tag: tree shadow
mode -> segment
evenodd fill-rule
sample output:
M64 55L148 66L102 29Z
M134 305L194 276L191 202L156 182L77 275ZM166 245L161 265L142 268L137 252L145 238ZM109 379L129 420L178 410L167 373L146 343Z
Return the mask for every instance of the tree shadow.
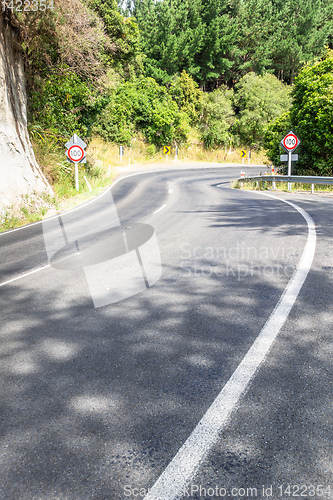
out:
M74 288L68 274L53 270L44 271L36 283L28 279L0 289L2 316L2 348L1 352L2 414L1 497L8 499L62 498L71 499L123 499L125 485L146 489L151 486L179 449L232 374L258 334L279 298L289 276L270 279L258 269L241 277L224 273L196 273L180 265L164 264L164 274L159 283L142 294L109 306L94 310L82 275L76 271ZM307 467L314 455L313 435L322 446L325 440L317 426L324 423L325 407L329 392L329 380L324 364L331 341L328 334L319 341L311 333L305 338L301 326L296 335L285 330L256 381L256 392L249 392L220 443L207 467L211 481L228 475L229 479L252 477L253 471L262 470L255 476L273 482L277 476L273 453L279 453L284 464L296 459L298 449L287 449L288 439L297 440L298 433L286 432L286 422L290 422L306 408L313 433L311 440L302 439L302 456ZM217 213L218 221L210 226L215 232L226 226L255 229L260 233L268 232L269 228L259 228L265 222L254 203L250 207L254 222L238 201L202 213ZM325 314L330 306L329 293L319 302L314 299L330 288L331 279L313 270L300 297L299 311L308 310L309 322L312 314ZM296 225L293 233L270 206L276 202L268 200L265 204L278 241L280 233L298 237L306 232L301 217L286 206L286 219ZM269 423L262 434L253 434L252 427L260 428L260 419L264 413ZM216 262L204 255L195 260L200 269ZM298 381L299 392L293 394L291 380ZM308 359L314 365L314 371L306 372ZM305 406L302 398L308 389L309 397ZM332 432L328 421L324 432ZM292 396L295 402L294 408L289 404ZM296 320L299 313L296 308L293 313ZM320 410L320 418L316 418L316 408ZM284 436L279 445L277 436ZM322 467L317 458L316 468ZM323 375L327 385L322 387ZM302 353L298 344L303 341Z

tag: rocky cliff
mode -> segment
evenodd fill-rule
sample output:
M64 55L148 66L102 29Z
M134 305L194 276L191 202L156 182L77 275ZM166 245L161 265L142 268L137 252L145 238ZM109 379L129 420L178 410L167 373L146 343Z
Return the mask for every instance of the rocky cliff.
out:
M0 213L6 207L17 203L21 195L52 191L36 161L29 138L27 128L27 107L24 68L22 55L14 26L10 22L10 16L4 12L0 10Z

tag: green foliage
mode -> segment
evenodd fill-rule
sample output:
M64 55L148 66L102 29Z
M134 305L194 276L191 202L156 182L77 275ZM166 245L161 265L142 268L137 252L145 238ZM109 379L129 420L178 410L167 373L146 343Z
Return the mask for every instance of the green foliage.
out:
M264 131L267 124L284 113L289 109L291 102L288 87L272 75L266 74L262 76L258 76L252 72L243 77L235 87L234 103L239 113L237 119L235 126L235 130L238 134L242 144L254 147L258 146L262 140L264 135Z
M272 62L270 42L271 37L274 31L274 11L272 1L268 0L247 0L243 2L237 2L237 9L232 20L234 37L231 49L231 57L234 62L232 73L233 79L237 81L243 76L251 72L261 74L272 67Z
M32 128L40 125L45 133L56 135L62 140L75 132L84 136L89 134L96 115L107 105L109 88L114 84L109 79L114 80L115 67L124 76L129 76L140 72L143 57L140 50L138 28L134 18L126 18L119 13L116 1L92 0L85 3L80 0L58 0L53 11L49 9L45 11L16 13L12 21L22 32L22 46L25 56L29 101L29 121Z
M270 162L281 171L286 169L286 163L282 164L280 161L281 148L280 143L283 138L292 128L290 117L290 112L288 111L277 118L270 123L265 129L263 143L264 147L267 151L267 156Z
M148 156L154 156L156 153L156 146L153 144L152 144L147 147L147 152Z
M294 103L289 116L290 100L287 88L281 82L292 83L303 64L322 56L324 45L333 41L333 3L329 0L128 0L125 14L118 8L116 0L57 0L54 11L13 13L13 26L20 34L21 45L24 52L28 85L30 132L41 144L46 136L51 136L61 144L75 132L86 138L93 131L108 141L130 145L134 135L140 132L151 145L148 152L167 144L186 143L191 127L198 129L206 148L213 148L238 142L254 147L264 141L270 159L275 165L279 164L280 148L279 143L283 135L294 127L302 140L299 169L325 173L332 171L332 56L319 63L304 68L296 79L293 93ZM49 175L53 180L66 177L66 167L62 165Z
M276 166L280 165L279 156L282 151L280 142L284 135L292 128L301 140L301 144L297 151L299 159L294 168L298 174L327 175L333 175L333 51L329 51L322 61L304 67L296 78L292 93L293 100L290 112L268 126L265 135L264 145L268 150L268 157Z
M299 170L309 169L319 175L333 175L333 51L328 51L326 56L323 60L312 65L306 66L295 80L295 83L292 91L293 103L291 110L291 120L295 127L295 130L301 139L300 160L297 166Z
M233 84L250 71L261 75L267 72L273 73L282 80L292 83L295 76L304 63L321 56L325 45L332 41L333 23L333 4L330 0L167 0L134 0L134 14L137 19L141 35L143 53L147 56L145 64L147 74L164 84L170 83L171 76L184 70L203 86L210 89L222 83Z
M232 106L233 91L226 88L228 87L220 87L220 88L210 93L204 94L203 98L200 123L199 127L201 134L201 138L207 148L217 147L223 145L227 145L229 146L232 141L230 133L230 129L234 121L234 112Z
M170 83L172 75L179 73L185 68L190 75L196 75L200 72L200 68L196 63L193 56L203 47L205 34L201 13L202 9L201 0L178 0L155 2L151 0L140 0L135 3L134 14L137 20L141 34L141 42L144 53L147 57L145 61L146 74L154 78L162 84Z
M198 84L183 70L181 75L176 77L172 82L169 89L169 93L173 98L177 104L180 110L188 115L193 123L197 121L203 96L203 92L198 89Z
M154 79L142 77L121 84L112 95L109 103L99 117L93 130L105 140L130 145L132 138L136 131L142 131L147 141L159 146L171 143L179 144L185 141L189 132L189 117L183 112L178 110L178 106L172 99L165 87L160 86Z
M322 56L333 30L333 5L331 0L280 0L278 4L278 8L276 12L272 34L270 41L270 49L273 61L272 65L277 76L293 84L294 78L301 68L306 62L312 62L314 58Z
M232 14L234 7L235 1L215 0L201 0L201 17L204 34L202 44L198 46L194 58L193 69L191 72L204 87L207 82L217 82L221 84L221 76L224 83L232 77L231 69L234 63L230 56L230 48L235 44L235 36L233 19Z
M87 3L99 16L103 20L107 37L107 41L104 46L104 56L107 63L116 64L123 66L134 60L140 52L139 32L137 24L134 18L130 17L126 18L119 12L116 0L91 0Z
M68 71L67 67L61 67L58 73L50 75L48 79L42 82L40 91L32 91L30 102L30 107L32 118L45 128L49 129L55 134L66 137L71 135L74 131L80 134L86 135L87 131L87 124L85 119L89 113L90 89L77 75Z

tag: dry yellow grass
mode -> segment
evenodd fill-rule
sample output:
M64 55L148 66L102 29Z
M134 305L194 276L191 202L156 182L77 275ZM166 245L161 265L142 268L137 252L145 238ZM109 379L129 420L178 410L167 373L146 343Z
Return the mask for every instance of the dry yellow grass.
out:
M139 166L146 167L152 164L161 163L169 164L174 161L175 155L175 148L171 147L171 153L166 157L163 153L162 148L154 154L149 153L151 146L147 145L141 140L136 140L132 147L125 147L124 159L120 160L119 153L119 146L105 142L99 138L95 137L91 141L87 150L88 155L92 157L98 167L105 171L112 170L120 170L123 168L127 170L129 166ZM241 164L241 150L246 148L227 149L223 148L214 150L205 150L201 144L195 143L178 148L178 160L182 161L197 162L230 163L234 163ZM251 151L251 164L267 164L268 161L264 151ZM248 157L245 158L244 165L248 165Z

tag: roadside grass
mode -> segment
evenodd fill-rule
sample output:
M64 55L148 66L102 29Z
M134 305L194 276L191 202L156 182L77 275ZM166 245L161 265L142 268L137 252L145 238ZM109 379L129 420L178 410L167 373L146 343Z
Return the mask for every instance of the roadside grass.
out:
M234 180L231 185L234 188L238 189L264 191L266 190L288 192L288 182L276 182L275 187L277 188L273 189L273 181L248 181ZM292 183L291 188L291 192L311 192L311 184L301 183ZM314 184L314 191L320 193L328 193L333 192L333 185L326 185Z
M96 137L92 139L87 150L97 161L109 165L119 167L137 164L145 165L158 162L165 163L174 161L176 153L175 147L171 145L171 151L169 155L163 155L163 148L157 148L153 145L145 143L142 137L133 140L133 146L124 148L124 156L121 161L119 154L119 146L107 143ZM209 150L205 149L198 141L198 137L192 134L190 142L178 147L178 161L192 162L233 163L241 164L241 150L246 148L240 147L236 149L226 148L221 148ZM268 163L265 151L251 151L251 164L261 164ZM244 169L248 164L248 159L244 160Z
M18 199L16 204L6 208L0 215L0 232L6 231L18 227L41 220L51 209L56 211L57 203L56 198L46 194L33 193L30 195L23 195Z

